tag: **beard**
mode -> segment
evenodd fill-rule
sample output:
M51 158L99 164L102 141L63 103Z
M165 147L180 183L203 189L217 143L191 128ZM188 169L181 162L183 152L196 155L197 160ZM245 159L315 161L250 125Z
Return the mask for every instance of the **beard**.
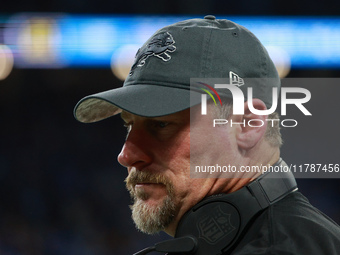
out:
M125 180L127 188L133 201L133 205L129 206L132 212L132 218L136 226L136 228L145 233L150 234L154 234L159 232L165 229L173 220L175 216L177 209L175 203L175 198L173 185L171 181L163 175L159 174L152 174L147 172L139 171L131 171L129 175ZM165 185L167 193L162 202L156 205L150 205L145 202L149 197L149 194L142 189L136 189L134 188L137 183L154 183L161 184Z

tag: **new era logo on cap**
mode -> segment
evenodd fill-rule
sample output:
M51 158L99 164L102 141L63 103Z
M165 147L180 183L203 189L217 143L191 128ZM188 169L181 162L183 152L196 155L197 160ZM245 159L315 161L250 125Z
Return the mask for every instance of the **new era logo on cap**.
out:
M240 87L240 86L244 85L244 80L235 73L231 71L229 73L230 84L233 85Z

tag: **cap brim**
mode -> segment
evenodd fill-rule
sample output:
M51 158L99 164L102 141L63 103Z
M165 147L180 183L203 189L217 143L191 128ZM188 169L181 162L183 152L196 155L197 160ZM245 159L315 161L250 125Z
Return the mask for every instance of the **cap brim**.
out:
M74 115L77 120L84 123L96 122L118 114L123 110L139 116L150 117L157 117L172 114L186 109L199 103L199 97L195 96L192 95L197 93L186 89L155 85L149 85L143 84L141 85L132 85L119 88L103 92L88 96L80 100L75 107L74 111Z

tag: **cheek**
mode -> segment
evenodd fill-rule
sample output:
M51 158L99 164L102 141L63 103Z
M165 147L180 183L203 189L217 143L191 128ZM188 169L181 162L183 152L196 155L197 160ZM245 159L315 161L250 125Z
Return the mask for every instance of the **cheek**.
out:
M197 136L192 136L191 141L190 150L191 154L190 156L192 167L196 166L205 165L212 165L224 163L226 161L233 155L233 146L229 136L227 132L219 132L216 130L217 132L211 133L202 134L200 137L196 135Z
M155 158L156 158L162 161L160 163L165 165L169 167L170 169L179 170L187 165L189 165L190 159L190 136L189 132L185 132L187 133L183 133L179 136L167 143L163 143L161 147L159 149Z
M190 136L184 136L181 141L179 139L170 146L168 146L164 152L163 157L161 158L164 169L166 169L168 175L171 179L176 190L182 191L186 189L191 180L190 177Z
M168 166L171 171L175 176L174 177L176 178L175 181L178 181L178 179L187 178L190 176L190 144L188 143L183 143L182 145L178 147L174 150L168 153L169 157L168 159L167 157Z

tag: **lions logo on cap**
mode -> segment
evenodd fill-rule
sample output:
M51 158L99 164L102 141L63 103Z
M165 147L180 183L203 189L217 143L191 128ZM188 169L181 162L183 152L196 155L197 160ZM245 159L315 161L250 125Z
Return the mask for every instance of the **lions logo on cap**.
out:
M151 56L155 56L163 60L164 61L169 61L172 57L168 54L176 50L176 48L174 45L175 42L172 36L169 32L165 32L154 36L148 44L138 50L135 57L135 61L131 69L130 74L131 75L136 67L140 67L144 65L147 58Z

